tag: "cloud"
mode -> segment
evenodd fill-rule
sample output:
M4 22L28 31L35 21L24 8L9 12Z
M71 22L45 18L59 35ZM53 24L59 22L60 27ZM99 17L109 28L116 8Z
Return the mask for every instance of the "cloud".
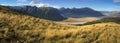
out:
M33 0L29 3L31 6L35 6L39 7L44 6L48 6L45 4L41 3L37 0Z
M17 0L16 3L17 1L17 5L27 5L40 7L51 7L58 8L62 8L60 6L52 5L47 3L43 3L39 0L32 0L28 3L25 3L29 0Z
M112 0L115 2L120 2L120 0Z
M32 6L43 7L52 7L57 8L61 8L61 7L54 5L49 4L47 3L43 3L37 0L32 0L29 4Z
M17 0L17 2L27 2L27 0Z
M0 5L7 6L11 6L8 4L0 4Z
M120 9L120 6L117 6L115 7Z
M32 4L39 4L41 2L37 0L33 0L29 3Z
M55 5L45 4L49 7L51 7L58 8L58 9L62 7Z

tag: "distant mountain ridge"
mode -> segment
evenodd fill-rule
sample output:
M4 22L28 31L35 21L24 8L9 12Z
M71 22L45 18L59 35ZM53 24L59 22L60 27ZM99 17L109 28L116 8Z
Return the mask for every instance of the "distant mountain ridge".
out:
M67 17L79 18L82 17L98 17L105 16L100 12L87 7L83 8L71 8L73 9L68 8L64 9L66 8L61 8L60 11L62 14L63 15Z
M98 11L100 12L104 15L108 16L114 13L119 13L119 11Z
M111 17L120 17L120 12L112 12L112 13L107 16Z
M68 8L64 8L64 7L59 9L51 7L43 7L29 6L8 6L11 8L22 12L27 13L33 16L45 19L50 20L56 21L60 21L65 20L70 17L75 18L88 17L98 17L105 16L100 12L99 12L87 7L83 8L70 8L72 9Z
M39 8L35 6L8 6L11 8L15 10L21 11L22 12L27 13L33 16L45 19L50 20L56 21L60 21L66 19L66 18L59 14L58 10L54 8L50 7L41 7Z

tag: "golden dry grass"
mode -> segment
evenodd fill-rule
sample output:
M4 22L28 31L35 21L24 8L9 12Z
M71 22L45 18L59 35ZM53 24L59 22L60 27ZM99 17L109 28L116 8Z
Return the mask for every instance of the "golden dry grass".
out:
M120 32L119 34L120 28L120 24L115 23L113 22L105 23L101 23L89 25L83 26L72 26L64 24L62 24L54 23L53 21L45 20L38 18L33 17L31 16L25 15L25 14L14 11L9 10L11 9L6 8L4 9L5 12L1 11L0 12L0 43L120 43ZM4 8L3 6L2 10ZM5 10L6 9L7 9L7 11Z

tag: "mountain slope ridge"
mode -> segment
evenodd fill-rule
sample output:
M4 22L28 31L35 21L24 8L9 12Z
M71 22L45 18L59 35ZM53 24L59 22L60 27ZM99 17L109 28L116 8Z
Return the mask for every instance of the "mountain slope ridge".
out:
M60 21L65 20L70 17L75 18L88 17L98 17L105 16L100 12L87 7L83 8L63 8L65 7L58 9L51 7L43 7L29 6L8 6L12 9L13 9L24 12L25 13L27 13L33 16L46 19L51 20L53 20L58 21L56 20Z
M70 8L72 9L68 8L63 8L59 9L62 15L64 15L66 17L78 18L85 17L100 17L105 16L100 12L95 10L87 7L83 7L85 8Z
M39 8L35 6L7 6L10 7L12 9L17 10L24 13L28 13L28 14L36 17L45 19L50 20L57 21L61 21L65 19L68 19L59 14L58 10L54 8L50 7L39 7Z

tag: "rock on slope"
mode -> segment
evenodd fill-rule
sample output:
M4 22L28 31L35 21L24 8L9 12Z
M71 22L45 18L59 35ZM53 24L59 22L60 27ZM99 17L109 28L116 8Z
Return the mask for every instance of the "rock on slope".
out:
M41 19L37 18L27 15L26 14L11 10L10 9L3 6L0 6L0 43L120 43L120 32L119 34L120 28L120 24L112 23L100 23L91 25L81 26L71 26L62 24L58 24L54 23L51 21Z

